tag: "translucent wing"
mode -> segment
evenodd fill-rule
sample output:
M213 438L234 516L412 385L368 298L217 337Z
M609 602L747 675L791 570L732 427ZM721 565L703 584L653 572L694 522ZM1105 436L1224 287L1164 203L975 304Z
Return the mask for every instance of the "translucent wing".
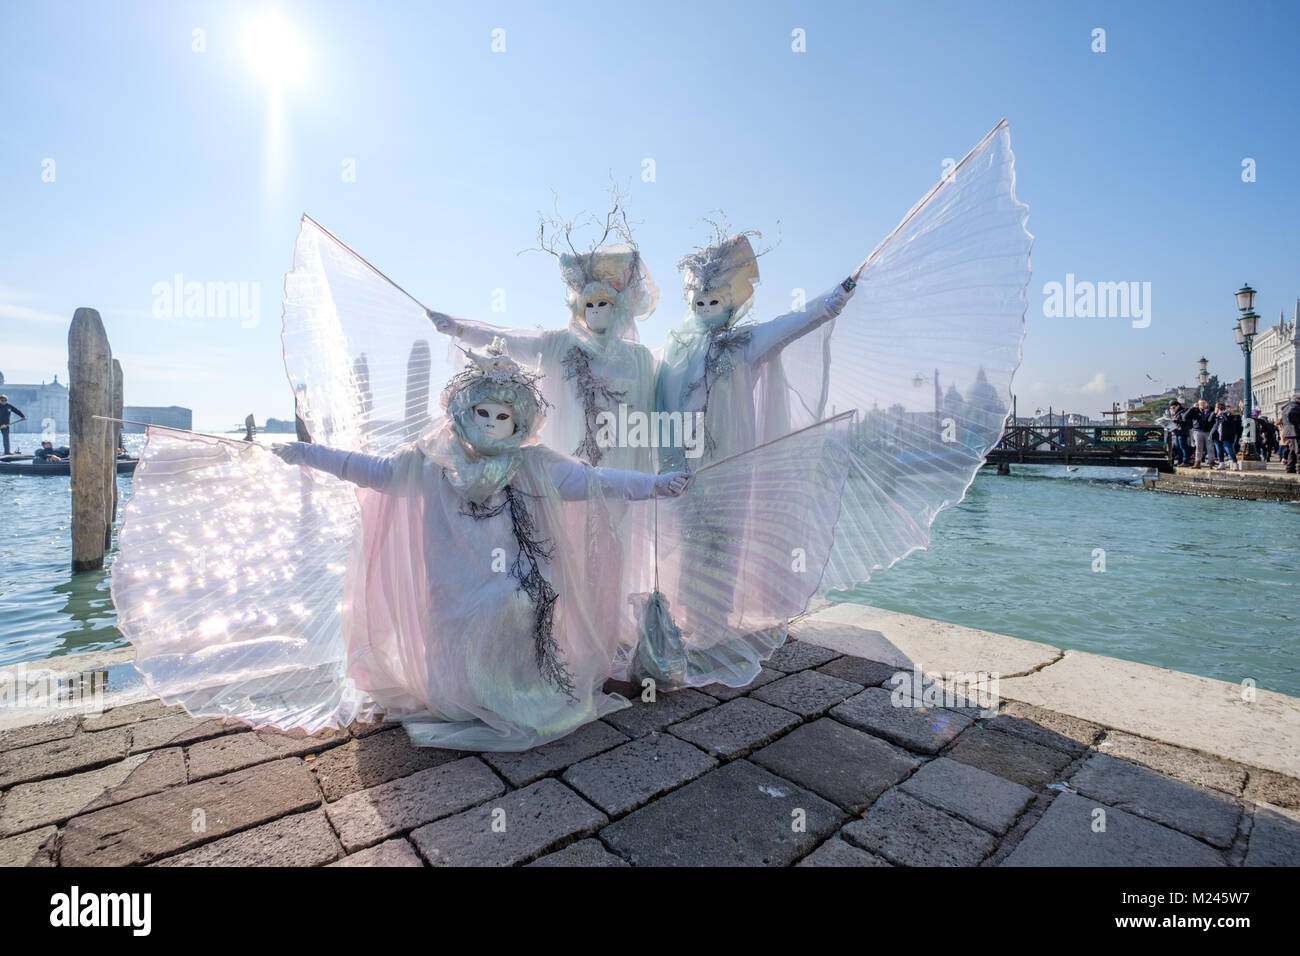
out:
M309 217L304 216L295 246L293 271L286 275L283 337L285 366L303 417L315 442L339 448L384 455L421 433L440 412L438 391L464 363L464 356L433 328L422 307L348 247Z
M850 464L847 444L853 416L847 413L699 470L683 497L657 501L657 591L642 596L637 612L642 632L633 673L681 687L717 682L744 687L756 676L761 663L785 640L787 620L802 613L817 589L833 545L843 486Z
M152 430L135 474L111 582L120 628L137 649L136 665L153 692L199 716L233 716L257 725L317 730L373 715L373 703L348 679L347 652L340 616L351 549L358 536L359 509L355 487L322 473L287 465L259 445ZM451 362L421 307L320 226L305 216L295 247L293 271L286 276L283 335L285 364L300 414L315 442L382 455L422 431L439 411L432 386L450 379Z
M110 585L121 631L137 648L136 666L148 686L168 704L180 704L196 716L234 716L258 726L301 727L308 733L372 716L371 704L348 680L338 612L355 514L355 496L342 483L320 484L284 464L259 445L151 430L133 479L135 487L127 508Z
M821 591L851 588L930 541L930 526L940 511L961 501L990 448L998 441L1011 404L1011 379L1020 362L1032 238L1025 227L1029 207L1015 199L1014 159L1005 119L915 206L863 264L855 294L835 321L788 347L782 355L792 427L852 407L860 413L851 436L851 465L834 550Z

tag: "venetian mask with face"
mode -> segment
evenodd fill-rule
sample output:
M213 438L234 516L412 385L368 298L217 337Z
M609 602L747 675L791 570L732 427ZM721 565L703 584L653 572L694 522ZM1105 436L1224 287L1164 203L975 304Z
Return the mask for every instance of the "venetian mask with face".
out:
M514 411L510 405L494 402L484 402L473 406L475 432L487 440L498 440L510 437L514 433L516 425Z
M617 293L614 288L604 283L588 283L579 298L579 303L587 328L594 333L601 334L607 331L613 323L615 309L617 301Z
M732 296L728 289L703 290L694 295L691 301L691 307L694 315L710 329L718 328L727 324L731 317L733 309Z

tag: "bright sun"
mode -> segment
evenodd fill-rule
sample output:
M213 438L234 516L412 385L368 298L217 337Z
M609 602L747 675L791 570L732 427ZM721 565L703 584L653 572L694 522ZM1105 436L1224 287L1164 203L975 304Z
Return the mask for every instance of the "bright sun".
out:
M280 88L298 79L302 72L305 61L305 50L300 40L287 23L282 19L276 10L250 24L245 33L245 49L251 65L273 88Z

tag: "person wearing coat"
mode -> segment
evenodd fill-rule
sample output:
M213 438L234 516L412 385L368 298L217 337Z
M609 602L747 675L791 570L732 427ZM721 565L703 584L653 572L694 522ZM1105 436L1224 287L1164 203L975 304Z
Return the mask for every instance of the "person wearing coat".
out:
M1298 473L1297 463L1300 458L1300 389L1297 389L1288 403L1282 410L1280 417L1282 443L1286 448L1285 463L1285 472L1292 474Z
M1192 468L1199 469L1208 458L1213 465L1215 457L1210 435L1214 425L1214 417L1206 400L1200 400L1188 410L1188 419L1192 436L1195 459Z
M7 395L0 394L0 433L3 443L3 454L10 455L10 435L11 415L17 415L19 421L26 421L26 416L20 409L8 402Z
M1192 457L1189 444L1191 426L1188 417L1189 411L1183 408L1179 401L1175 400L1170 403L1166 417L1174 427L1172 431L1174 448L1175 466L1191 465Z
M1261 415L1257 420L1257 428L1259 435L1259 450L1262 460L1266 463L1270 461L1273 454L1278 448L1278 436L1277 429L1270 419Z
M1219 462L1216 469L1240 470L1236 452L1236 447L1242 432L1242 423L1239 415L1220 402L1215 406L1214 421L1212 432L1215 448Z

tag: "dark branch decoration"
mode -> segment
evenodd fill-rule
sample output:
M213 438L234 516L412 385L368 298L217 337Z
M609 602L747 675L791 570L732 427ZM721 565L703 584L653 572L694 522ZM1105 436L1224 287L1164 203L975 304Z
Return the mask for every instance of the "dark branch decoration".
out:
M483 520L498 516L508 508L513 532L518 548L509 572L529 598L534 607L533 639L536 664L543 679L577 704L574 681L563 659L553 633L554 612L558 594L541 572L540 563L550 560L554 552L554 542L542 538L525 500L525 495L508 484L503 488L507 500L494 507L469 501L460 513L475 520Z
M711 336L705 359L703 377L691 383L685 394L689 396L702 386L705 393L704 405L701 411L704 416L704 449L706 455L712 455L716 450L716 444L707 425L708 407L713 387L719 380L730 374L736 365L730 354L745 347L752 338L753 325L743 325L735 328L718 330Z
M564 377L566 381L576 380L576 386L583 399L585 436L572 455L596 467L605 455L596 439L596 420L600 411L611 409L626 398L626 390L615 390L591 372L589 354L575 344L565 354L563 359ZM600 407L603 399L604 407Z
M713 250L737 235L760 240L763 234L757 230L748 230L738 233L732 233L729 221L721 208L710 211L718 218L702 217L697 221L705 223L712 227L712 235L710 239L677 262L679 272L691 268L703 273L712 257ZM753 251L756 259L771 252L782 243L779 219L776 224L778 233L777 241L768 247Z
M542 251L558 258L566 254L560 250L561 242L568 247L568 254L577 257L591 253L602 247L611 236L635 248L631 233L631 225L623 206L627 190L619 187L611 178L610 190L612 207L606 214L603 221L594 214L584 211L573 219L566 219L559 213L558 196L552 189L554 200L552 215L546 217L539 212L538 246L520 251ZM580 252L574 241L574 234L588 228L603 230L597 240L589 244L586 252Z

